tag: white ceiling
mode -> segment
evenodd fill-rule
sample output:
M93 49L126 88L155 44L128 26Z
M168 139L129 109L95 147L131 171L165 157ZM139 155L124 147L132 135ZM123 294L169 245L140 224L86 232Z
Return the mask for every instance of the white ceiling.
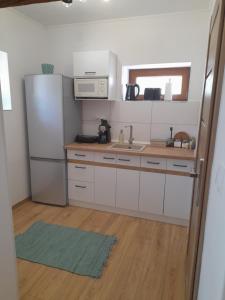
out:
M159 14L168 13L189 11L201 9L209 9L209 0L112 0L108 2L104 2L103 0L89 0L85 3L82 3L77 0L74 0L73 5L69 8L64 7L60 1L56 2L23 6L16 8L17 10L39 22L46 25L56 25L80 22L85 22L109 19L129 17Z

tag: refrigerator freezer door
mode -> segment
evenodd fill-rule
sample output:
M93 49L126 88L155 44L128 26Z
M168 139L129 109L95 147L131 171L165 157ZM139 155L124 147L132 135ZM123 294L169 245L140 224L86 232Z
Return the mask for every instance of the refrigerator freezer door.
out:
M35 157L57 159L64 159L65 156L64 147L63 112L63 100L62 75L33 75L25 77L27 111L28 132L29 140L29 148L30 156Z
M65 161L46 160L38 159L30 159L31 182L31 186L32 198L33 201L42 203L49 204L64 206L67 204L66 179L66 166Z

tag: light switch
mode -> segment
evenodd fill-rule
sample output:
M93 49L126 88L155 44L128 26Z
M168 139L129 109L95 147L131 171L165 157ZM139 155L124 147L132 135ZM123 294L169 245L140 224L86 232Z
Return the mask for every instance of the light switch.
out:
M225 166L221 165L217 168L215 182L217 191L218 193L222 193L224 188L225 191Z

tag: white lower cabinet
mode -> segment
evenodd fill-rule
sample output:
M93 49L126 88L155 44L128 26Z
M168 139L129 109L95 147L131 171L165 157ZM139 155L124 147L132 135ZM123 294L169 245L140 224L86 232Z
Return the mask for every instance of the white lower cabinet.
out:
M68 183L68 193L70 201L71 202L72 200L84 202L93 202L93 201L94 191L93 193L94 188L93 183L89 182L85 182L79 181L69 180Z
M124 209L132 210L137 211L138 209L139 196L140 180L140 172L132 170L118 169L117 170L117 178L116 199L116 207Z
M193 183L193 179L189 177L172 175L166 175L165 197L164 204L164 213L165 215L170 217L182 219L189 220L191 207L192 197Z
M115 203L116 185L116 169L114 168L100 167L95 167L94 176L95 180L94 181L94 203L99 204L107 206L115 207Z
M163 213L164 194L165 190L165 174L152 173L148 172L141 172L140 179L140 190L139 209L142 213L143 212L162 215Z
M189 220L191 207L193 184L193 178L186 176L182 176L182 172L189 173L193 166L193 161L188 161L176 160L153 157L138 157L130 155L126 155L105 153L94 153L86 151L77 151L68 151L68 155L69 159L74 159L74 163L68 163L68 193L70 204L75 205L79 202L85 202L91 206L103 205L107 211L107 207L112 208L124 209L135 212L144 217L148 214L158 216L160 220L164 218L167 221L180 223ZM172 171L180 172L180 175L165 174L167 170ZM145 173L141 170L131 170L130 167L141 167L145 168ZM159 173L151 169L160 169L163 173ZM88 164L88 161L96 162L96 164ZM120 165L115 168L115 164L119 164ZM106 162L109 166L105 166Z

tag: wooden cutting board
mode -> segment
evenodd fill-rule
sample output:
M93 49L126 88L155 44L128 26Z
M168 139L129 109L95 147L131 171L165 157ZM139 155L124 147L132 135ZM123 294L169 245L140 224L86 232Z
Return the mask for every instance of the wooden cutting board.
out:
M190 140L190 138L189 134L188 134L185 132L181 132L183 131L176 133L174 137L174 139L181 140L182 141L186 140Z

